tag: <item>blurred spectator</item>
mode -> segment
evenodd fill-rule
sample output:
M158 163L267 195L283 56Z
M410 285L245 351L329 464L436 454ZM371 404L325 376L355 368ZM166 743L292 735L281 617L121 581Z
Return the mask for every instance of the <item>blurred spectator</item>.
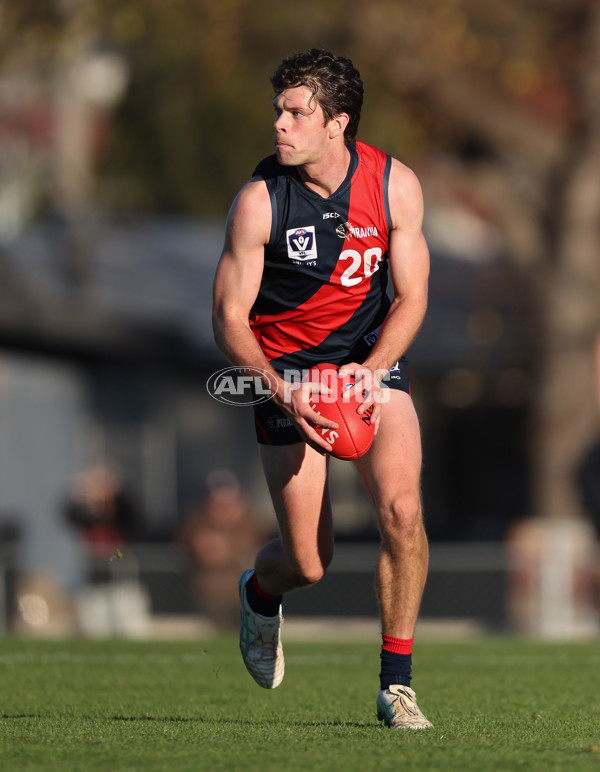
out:
M74 479L65 507L66 519L80 534L87 548L87 581L74 598L78 626L81 633L93 637L114 636L141 637L145 634L150 612L150 599L139 579L137 562L129 547L123 554L120 549L136 538L137 512L120 476L115 471L99 465L85 471ZM122 565L119 561L122 556L126 558Z
M265 530L251 510L237 478L230 470L220 469L210 473L206 479L207 495L189 514L178 531L177 540L190 557L193 568L194 592L197 600L199 612L206 615L221 629L231 629L239 624L238 580L242 571L252 565L256 551L266 540Z
M75 478L65 506L65 512L68 522L79 531L94 557L111 557L114 551L132 538L136 516L132 502L124 487L122 480L113 470L99 466L83 472Z

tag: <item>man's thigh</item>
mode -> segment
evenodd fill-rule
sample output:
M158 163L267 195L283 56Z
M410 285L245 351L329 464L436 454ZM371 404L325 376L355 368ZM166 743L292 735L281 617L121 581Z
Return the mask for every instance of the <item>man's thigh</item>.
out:
M398 390L390 390L390 400L383 404L379 428L369 452L355 463L378 509L388 506L395 500L401 499L405 501L420 500L420 482L422 459L421 437L419 423L412 399L406 392Z
M328 473L327 457L303 442L293 444L274 446L260 445L262 464L277 518L284 547L288 555L314 554L330 548L333 541L333 529L327 477Z

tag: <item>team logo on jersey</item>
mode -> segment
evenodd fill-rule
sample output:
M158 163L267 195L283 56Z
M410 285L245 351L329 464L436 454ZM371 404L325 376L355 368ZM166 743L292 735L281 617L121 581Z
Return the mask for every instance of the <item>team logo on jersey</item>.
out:
M355 226L349 222L341 224L336 228L336 234L341 238L359 238L378 237L378 231L376 226L372 225L361 227L363 226Z
M304 263L317 260L317 250L315 232L315 226L307 226L299 228L286 230L286 235L288 251L288 257L292 260Z
M347 230L349 226L349 223L345 222L347 223L340 223L336 229L336 233L339 238L345 239L347 235Z

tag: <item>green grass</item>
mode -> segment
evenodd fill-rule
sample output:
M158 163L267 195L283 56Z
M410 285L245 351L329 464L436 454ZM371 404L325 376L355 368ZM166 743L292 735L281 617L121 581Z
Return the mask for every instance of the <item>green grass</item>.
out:
M0 640L0 768L3 772L35 770L261 770L400 770L407 772L418 770L600 770L600 647L597 643L547 644L508 638L486 639L463 642L417 642L414 685L421 706L435 726L433 730L404 732L382 729L373 712L378 670L378 644L286 642L287 673L282 687L270 692L255 685L243 668L234 636L192 643Z

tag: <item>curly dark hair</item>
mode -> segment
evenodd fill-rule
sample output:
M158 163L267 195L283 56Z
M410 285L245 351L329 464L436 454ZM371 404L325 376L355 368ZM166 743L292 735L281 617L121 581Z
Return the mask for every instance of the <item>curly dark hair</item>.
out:
M306 86L312 91L313 98L322 109L327 122L341 113L347 113L350 119L344 134L346 143L353 141L357 134L363 99L363 84L359 73L350 59L335 55L326 50L314 48L303 53L293 54L281 62L270 80L277 95L287 88Z

